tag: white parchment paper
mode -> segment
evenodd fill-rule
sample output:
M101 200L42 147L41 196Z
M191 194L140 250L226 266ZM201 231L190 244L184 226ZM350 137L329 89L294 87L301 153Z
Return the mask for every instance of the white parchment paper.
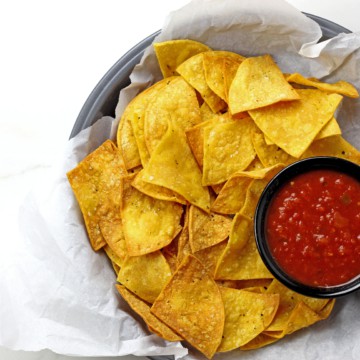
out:
M0 345L14 349L31 350L50 349L58 353L87 356L146 355L167 355L186 356L187 350L179 343L170 343L150 334L116 292L113 285L116 279L111 266L103 254L93 252L89 245L81 215L65 175L73 167L106 139L113 136L119 120L108 118L103 118L71 140L47 187L29 195L19 212L19 226L22 236L14 241L13 249L1 265L0 286ZM189 38L203 42L213 48L234 51L246 56L270 53L284 72L300 72L306 76L325 77L327 81L348 80L360 88L360 34L340 34L335 38L320 44L321 30L317 24L282 0L194 0L190 4L168 16L161 34L155 41L182 38ZM360 319L359 310L360 292L339 299L329 319L292 335L273 345L254 351L216 355L218 359L234 359L240 356L244 359L360 359ZM116 111L118 119L127 103L137 92L161 77L152 48L149 48L131 76L133 85L122 91ZM360 121L360 101L352 99L344 99L338 119L348 140L359 147ZM189 352L188 358L200 357Z

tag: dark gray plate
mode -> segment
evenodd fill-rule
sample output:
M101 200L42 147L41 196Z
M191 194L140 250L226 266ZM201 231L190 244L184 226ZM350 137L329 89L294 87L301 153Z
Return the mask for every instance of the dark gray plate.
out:
M160 32L160 30L146 38L136 45L117 61L113 66L104 76L99 82L89 96L82 108L76 120L69 138L74 137L82 130L90 126L103 116L115 116L115 110L118 100L120 90L130 84L130 75L135 65L139 63L142 56L146 48L152 43L154 39ZM350 33L351 31L333 22L311 14L305 13L305 15L318 23L322 30L323 36L321 40L325 40L334 37L340 33ZM173 356L148 356L153 360L173 360Z
M82 130L92 125L97 120L103 116L114 116L120 90L130 84L129 77L135 65L139 63L144 51L153 41L155 37L159 34L160 30L146 38L136 45L117 61L98 83L84 104L76 120L70 136L71 139ZM305 13L310 18L317 22L321 27L323 34L322 40L329 39L341 33L350 33L349 30L335 23L317 16Z

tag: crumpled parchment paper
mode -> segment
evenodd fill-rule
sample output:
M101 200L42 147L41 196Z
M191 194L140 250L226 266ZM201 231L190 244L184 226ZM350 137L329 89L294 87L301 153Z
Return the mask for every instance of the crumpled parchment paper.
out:
M65 175L73 167L106 139L114 136L119 117L127 103L138 92L161 77L152 48L148 48L131 77L132 85L121 92L116 112L116 119L105 117L69 141L66 151L46 186L29 195L19 212L19 226L22 236L14 240L13 250L2 260L0 280L0 345L14 349L31 350L50 349L60 354L91 356L111 356L131 354L147 356L166 355L185 356L188 352L181 344L167 342L147 332L146 328L130 310L117 293L114 286L116 279L110 264L102 253L94 253L90 248L80 212ZM213 48L234 51L246 56L271 53L284 73L298 71L306 76L322 77L331 82L340 79L350 81L360 89L360 34L340 34L333 39L320 43L321 29L316 23L282 0L194 0L182 9L172 12L166 20L162 32L156 41L181 38L189 38L203 42ZM255 351L215 355L219 359L230 359L240 357L244 359L360 359L360 317L359 312L360 292L339 299L330 318L292 335L273 345ZM338 118L347 139L359 148L360 112L360 101L352 99L344 99ZM199 354L189 352L188 358L199 358Z

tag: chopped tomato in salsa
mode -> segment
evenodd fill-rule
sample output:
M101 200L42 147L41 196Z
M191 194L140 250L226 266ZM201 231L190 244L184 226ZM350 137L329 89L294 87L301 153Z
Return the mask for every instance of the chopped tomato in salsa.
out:
M292 277L302 283L315 286L332 286L345 283L360 274L360 183L354 177L332 170L313 170L297 176L281 188L275 196L270 205L267 220L267 236L270 249L279 266Z

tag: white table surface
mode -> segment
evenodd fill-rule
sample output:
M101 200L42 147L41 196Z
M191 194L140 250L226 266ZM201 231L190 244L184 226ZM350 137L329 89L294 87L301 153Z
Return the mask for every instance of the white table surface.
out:
M19 206L25 196L35 184L44 181L55 159L60 156L66 143L77 115L90 92L105 73L125 52L144 38L161 28L167 14L187 3L187 0L154 0L150 1L132 0L56 0L13 0L0 2L0 31L1 35L0 78L0 199L0 217L2 224L1 251L6 251L7 243L13 235ZM353 31L360 31L360 2L356 0L287 0L300 10L331 20ZM0 359L8 360L63 359L80 359L56 354L46 350L39 352L14 351L0 347ZM123 360L131 360L134 356L125 356ZM111 359L103 357L90 359Z

